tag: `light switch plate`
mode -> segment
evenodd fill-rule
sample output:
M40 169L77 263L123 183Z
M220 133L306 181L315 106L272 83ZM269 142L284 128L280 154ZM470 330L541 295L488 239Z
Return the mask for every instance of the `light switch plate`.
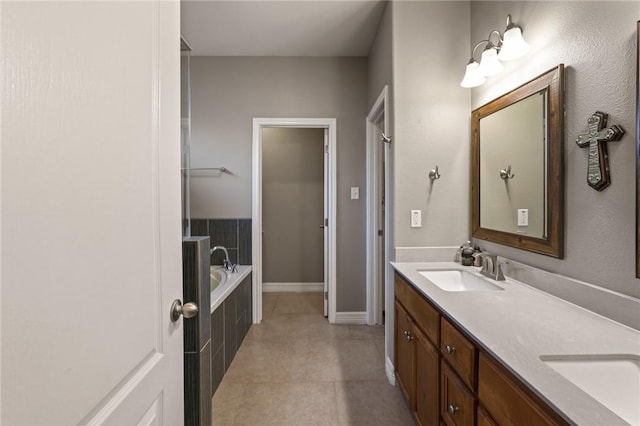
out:
M518 209L517 214L517 222L518 222L517 226L528 226L528 209Z
M359 199L359 187L351 187L351 198L352 200L356 200Z
M421 227L421 210L411 210L411 226L412 228L416 228Z

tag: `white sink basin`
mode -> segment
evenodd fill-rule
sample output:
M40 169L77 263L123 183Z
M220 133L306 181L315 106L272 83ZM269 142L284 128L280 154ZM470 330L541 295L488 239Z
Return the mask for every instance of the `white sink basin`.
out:
M227 274L225 270L219 267L213 267L213 265L210 269L210 287L212 292L219 286L225 282L227 278Z
M633 425L640 425L640 355L613 354L611 355L546 355L540 356L541 360L572 383L623 419Z
M480 291L503 290L502 288L483 278L477 276L466 271L460 270L418 270L419 273L444 291L454 292L469 291Z

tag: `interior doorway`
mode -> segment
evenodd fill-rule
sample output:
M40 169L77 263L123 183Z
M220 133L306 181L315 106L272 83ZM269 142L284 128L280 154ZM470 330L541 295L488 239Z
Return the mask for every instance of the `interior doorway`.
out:
M321 251L324 261L313 268L322 268L322 282L311 281L310 289L324 291L324 313L328 318L330 323L335 323L335 307L336 257L335 253L336 241L335 219L336 215L336 146L336 119L280 119L254 118L253 123L253 174L252 209L253 307L253 323L260 323L262 319L262 295L265 288L265 271L271 276L279 275L269 267L265 268L266 256L277 255L271 251L279 251L276 235L265 235L265 226L281 220L277 216L274 220L270 205L265 205L265 191L273 191L273 187L267 181L273 173L266 173L266 167L272 155L281 155L291 162L296 161L291 152L274 153L264 151L269 149L269 137L273 135L275 129L281 130L292 129L320 129L323 140L321 150L324 159L322 166L322 198L323 212L316 222L304 221L305 229L291 230L291 232L302 232L311 234L320 230L322 237ZM267 282L267 289L284 290L288 285L290 290L299 291L305 284L301 282L282 283L283 287ZM275 249L270 246L275 242Z
M263 292L324 292L324 216L324 149L326 128L293 128L267 127L262 129L262 223L263 251L262 264Z
M389 273L390 235L389 237L390 223L389 216L386 206L390 191L389 178L389 156L391 140L389 136L388 101L388 87L385 86L371 110L366 120L367 140L367 286L367 324L372 325L382 324L385 320L388 290L390 284Z

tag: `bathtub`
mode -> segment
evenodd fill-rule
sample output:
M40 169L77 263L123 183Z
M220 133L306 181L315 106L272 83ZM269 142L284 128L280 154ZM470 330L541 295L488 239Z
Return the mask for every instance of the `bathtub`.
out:
M237 265L237 272L230 272L224 269L220 266L212 266L210 269L211 295L211 304L210 313L212 313L233 291L251 271L251 265Z

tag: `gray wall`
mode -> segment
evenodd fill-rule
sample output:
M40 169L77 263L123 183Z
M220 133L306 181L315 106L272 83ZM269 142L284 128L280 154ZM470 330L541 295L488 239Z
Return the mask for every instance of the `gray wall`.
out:
M218 177L192 175L192 216L196 218L251 217L251 182L252 118L301 117L337 118L337 237L337 311L365 311L365 198L350 200L350 187L358 186L364 194L365 182L365 129L364 122L367 112L367 58L212 57L192 57L192 130L191 167L226 167L232 172Z
M288 128L264 128L262 132L263 142L262 154L263 158L263 281L267 283L322 283L324 279L324 230L320 228L324 218L324 129Z
M395 176L394 216L395 247L457 246L469 237L469 192L470 124L469 91L458 86L469 57L469 2L410 2L400 1L391 3L392 8L394 113L394 164ZM413 208L422 210L422 228L410 228L410 212ZM427 173L438 164L442 177L431 185Z
M392 6L387 3L377 31L375 39L369 53L368 60L369 86L368 84L368 104L370 110L386 84L390 88L389 98L392 99L392 75L393 67L392 63L393 59L392 54Z
M640 17L640 2L628 2L475 2L471 4L471 44L485 38L488 31L494 28L504 31L506 14L511 14L514 22L522 26L523 34L531 49L527 56L505 64L505 71L498 76L490 78L485 85L472 90L472 110L563 62L566 67L565 178L565 258L560 260L477 240L483 248L503 256L540 268L575 278L635 297L640 297L640 283L635 277L635 193L634 138L636 55L636 22ZM608 145L612 185L601 192L591 189L586 183L587 151L574 144L576 136L587 131L587 118L597 110L609 113L609 124L620 124L627 132L621 141ZM457 69L463 70L464 62L459 62Z

